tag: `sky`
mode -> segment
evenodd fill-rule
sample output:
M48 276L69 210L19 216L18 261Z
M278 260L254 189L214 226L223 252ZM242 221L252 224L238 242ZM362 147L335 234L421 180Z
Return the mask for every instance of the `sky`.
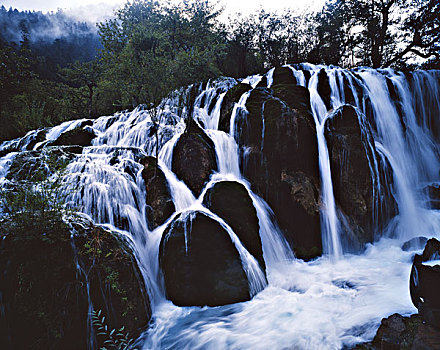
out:
M114 9L124 3L124 0L100 0L96 1L90 0L0 0L0 4L5 6L8 10L11 7L21 10L33 10L46 12L51 11L57 11L57 9L70 10L75 14L85 20L95 21L106 17L112 14ZM308 9L317 10L324 4L325 0L219 0L218 2L224 6L227 13L232 14L238 12L246 14L262 8L268 11L273 11L282 10L286 8L302 11Z

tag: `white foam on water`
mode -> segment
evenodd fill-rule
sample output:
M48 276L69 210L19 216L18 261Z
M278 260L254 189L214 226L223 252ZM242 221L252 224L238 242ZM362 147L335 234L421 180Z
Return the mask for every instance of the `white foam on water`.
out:
M408 284L412 258L412 253L403 251L391 240L384 240L373 246L369 246L364 255L346 255L344 259L336 261L326 258L322 258L312 262L292 261L288 263L280 263L277 274L273 276L271 285L248 302L211 308L179 308L166 301L159 306L155 314L152 328L147 331L148 339L144 345L144 349L167 349L171 348L186 349L283 349L287 348L308 349L337 349L373 339L382 318L396 312L407 315L416 311L410 300Z

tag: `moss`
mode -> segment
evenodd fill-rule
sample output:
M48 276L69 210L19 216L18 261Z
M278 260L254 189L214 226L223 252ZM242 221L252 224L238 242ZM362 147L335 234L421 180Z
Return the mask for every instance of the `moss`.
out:
M10 166L9 173L5 176L9 180L19 181L23 180L35 182L38 182L46 180L48 176L56 172L63 171L74 157L73 154L59 147L49 147L39 151L31 151L23 152L14 157Z
M67 349L86 348L88 300L85 276L76 269L76 258L88 275L90 296L95 307L107 311L108 325L113 328L119 328L123 325L133 336L137 336L149 320L150 313L145 288L131 252L125 241L116 236L77 217L72 217L67 224L59 218L52 218L31 228L25 226L11 218L0 222L0 231L6 236L0 243L0 266L4 266L3 276L0 280L0 289L5 307L5 317L0 319L0 342L15 348L60 348ZM75 233L72 239L72 227ZM24 332L27 337L21 337Z
M286 84L293 85L297 84L296 78L293 75L293 74L292 70L288 67L278 67L274 70L273 75L273 85L282 84Z

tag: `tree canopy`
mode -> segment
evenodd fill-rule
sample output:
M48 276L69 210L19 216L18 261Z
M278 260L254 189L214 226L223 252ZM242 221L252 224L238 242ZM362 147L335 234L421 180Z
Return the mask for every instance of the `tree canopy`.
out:
M359 66L390 67L399 69L440 68L440 0L328 0L319 12L269 12L262 9L246 16L240 14L225 16L221 4L212 0L183 0L179 3L149 0L135 0L127 3L116 11L114 17L97 24L96 29L86 23L76 21L61 12L46 14L39 12L24 12L0 7L0 141L22 135L28 130L55 124L65 120L109 114L141 104L156 105L166 94L177 88L223 75L238 78L267 71L271 67L304 62L351 67Z

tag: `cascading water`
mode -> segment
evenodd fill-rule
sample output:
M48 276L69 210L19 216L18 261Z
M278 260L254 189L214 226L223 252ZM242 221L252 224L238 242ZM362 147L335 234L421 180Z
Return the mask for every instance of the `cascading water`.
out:
M321 175L321 181L322 199L324 204L323 213L321 217L323 242L323 249L325 253L338 258L342 255L342 249L339 235L340 225L337 214L335 201L333 192L333 188L329 156L324 133L325 122L328 116L326 107L322 99L317 92L318 76L318 71L315 71L310 81L309 86L311 105L316 127L319 156L319 163Z
M250 92L243 94L232 110L229 134L218 130L221 107L227 90L236 82L228 79L198 87L191 117L204 129L214 144L219 170L213 175L197 199L187 185L174 174L171 163L174 147L184 129L189 110L181 106L178 92L162 102L155 114L139 106L136 110L96 119L90 127L97 136L90 147L86 147L67 167L62 190L69 206L90 216L96 223L108 225L130 239L149 292L153 315L153 319L140 344L144 349L220 349L312 348L335 349L372 339L381 319L395 312L411 315L415 310L410 301L407 283L413 253L402 251L399 246L403 240L419 235L440 236L440 212L426 208L427 199L422 187L439 181L439 126L436 120L440 112L438 72L414 72L411 79L399 73L362 69L352 72L336 68L303 64L289 67L298 84L309 88L318 141L321 190L321 219L325 256L311 262L296 261L268 205L252 191L250 185L240 172L237 139L237 115L244 117ZM366 251L359 255L343 254L340 215L333 191L332 171L324 131L329 112L322 96L318 93L319 73L323 68L329 79L331 109L335 110L348 101L350 93L359 114L360 125L374 124L372 139L363 137L391 166L393 179L389 186L393 188L399 211L383 235L398 236L398 240L386 238L367 246ZM218 307L178 307L167 301L158 258L160 241L169 223L179 215L199 210L219 223L227 232L238 251L254 297L251 301ZM220 181L236 181L246 188L257 213L268 282L265 287L264 275L255 259L246 249L232 229L226 222L203 206L203 198L206 191ZM146 155L155 155L156 150L160 150L158 165L167 180L176 211L164 224L152 230L148 228L145 199L146 193L139 160ZM65 123L46 132L46 141L30 146L39 131L31 132L22 139L3 143L0 150L10 149L16 151L43 147L61 134L78 126L84 120ZM378 159L369 159L376 198L382 195L378 178ZM0 160L0 183L4 183L12 159L18 153L10 153ZM254 88L261 80L261 75L244 79ZM269 88L274 84L274 68L266 76ZM159 126L157 138L149 132L156 122ZM179 92L187 99L189 89ZM388 90L395 88L394 99Z

